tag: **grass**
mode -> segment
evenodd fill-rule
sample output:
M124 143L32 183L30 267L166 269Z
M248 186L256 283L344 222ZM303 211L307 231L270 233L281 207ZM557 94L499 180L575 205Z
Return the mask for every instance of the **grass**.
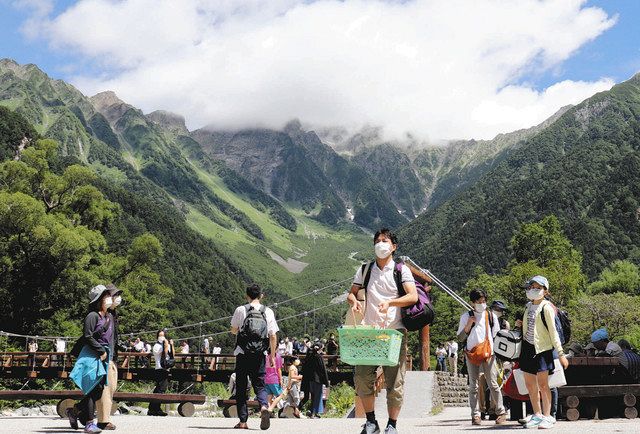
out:
M324 415L324 417L329 417L340 418L344 417L353 406L355 402L355 390L350 386L345 383L341 383L339 385L331 387Z

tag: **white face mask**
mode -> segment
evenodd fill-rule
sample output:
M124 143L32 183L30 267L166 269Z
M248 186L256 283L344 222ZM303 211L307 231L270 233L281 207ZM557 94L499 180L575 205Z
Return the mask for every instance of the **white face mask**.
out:
M392 251L392 247L390 243L388 242L382 241L375 244L374 248L376 256L380 259L384 259L391 255Z
M527 290L526 293L527 298L532 301L538 300L543 298L544 296L544 289L536 289L532 288Z
M113 302L114 307L116 307L120 305L122 301L122 297L120 296L116 296Z
M498 318L500 318L503 314L503 312L495 310L493 311Z
M108 309L112 306L113 302L112 298L110 297L105 297L104 302L103 302L106 309Z
M476 303L475 305L474 303L474 308L477 313L481 313L485 311L487 306L486 303Z
M164 338L166 337L162 336L158 338L158 342L163 343L164 343L166 339Z

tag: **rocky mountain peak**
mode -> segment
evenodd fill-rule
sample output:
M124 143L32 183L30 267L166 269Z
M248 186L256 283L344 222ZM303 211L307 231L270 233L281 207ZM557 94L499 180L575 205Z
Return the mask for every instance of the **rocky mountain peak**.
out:
M125 112L134 107L122 101L113 91L103 91L89 98L90 100L96 110L105 116L106 119L113 125L120 119Z
M186 122L184 116L164 110L157 110L145 115L148 120L168 130L177 134L187 135L189 132L186 126Z

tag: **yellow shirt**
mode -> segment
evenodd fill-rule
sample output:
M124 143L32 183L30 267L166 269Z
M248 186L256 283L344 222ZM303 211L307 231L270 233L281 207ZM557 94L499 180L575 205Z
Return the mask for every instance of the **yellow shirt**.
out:
M536 354L538 354L555 348L559 356L565 355L564 353L555 322L555 311L551 303L544 299L540 304L540 308L536 312L534 327L534 345ZM523 331L526 332L528 325L528 313L532 303L527 304L523 318ZM542 314L544 314L548 330L542 320Z

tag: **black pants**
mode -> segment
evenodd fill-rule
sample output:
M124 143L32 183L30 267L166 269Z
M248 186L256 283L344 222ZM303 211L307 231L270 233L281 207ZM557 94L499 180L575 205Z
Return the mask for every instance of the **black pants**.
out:
M235 368L236 376L236 394L237 410L240 422L246 422L248 418L247 399L247 377L249 377L261 407L268 407L267 396L264 379L266 372L266 363L265 356L261 354L239 354L236 358L236 364Z
M156 377L155 380L156 384L153 393L163 394L167 391L169 383L168 376L169 378L169 371L162 369L156 369L155 372ZM150 402L148 412L151 413L157 413L161 411L161 404L158 402Z
M89 421L94 419L95 415L95 402L101 398L104 386L104 380L93 388L89 394L85 395L81 401L75 406L78 412L78 418L80 422L84 425Z

